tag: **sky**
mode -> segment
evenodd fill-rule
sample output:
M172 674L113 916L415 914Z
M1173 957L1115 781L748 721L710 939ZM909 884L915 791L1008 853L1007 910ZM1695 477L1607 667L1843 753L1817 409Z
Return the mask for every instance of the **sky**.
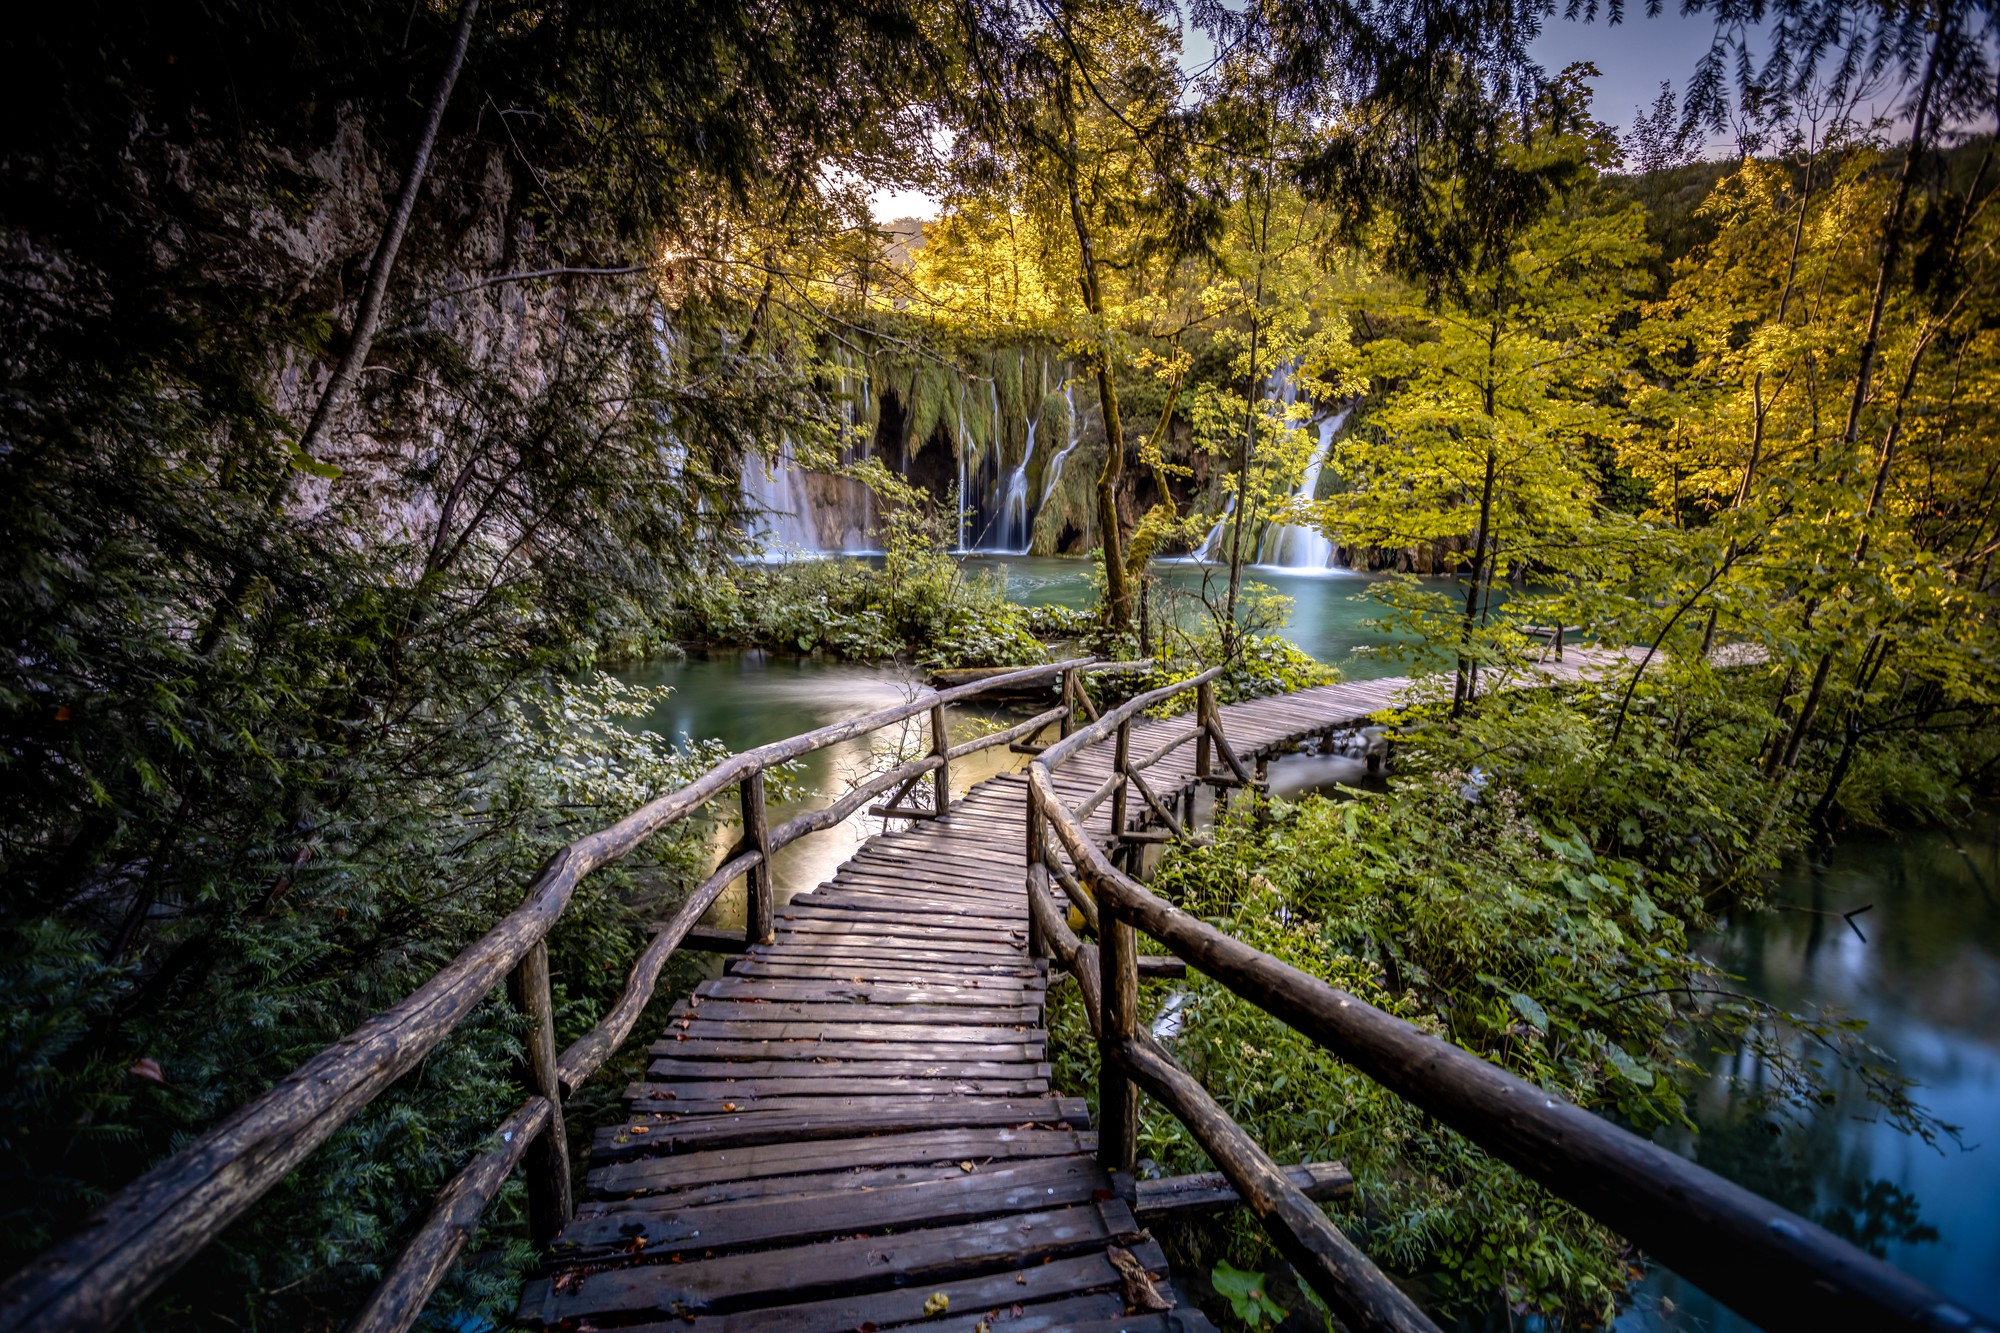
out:
M1587 60L1595 64L1601 75L1592 81L1598 118L1624 131L1632 124L1636 109L1650 109L1664 80L1672 80L1677 96L1713 40L1713 21L1705 15L1681 17L1676 0L1665 0L1661 16L1650 18L1644 15L1644 0L1627 0L1628 17L1617 25L1551 19L1531 49L1547 73L1554 75L1573 62ZM905 217L936 218L940 204L935 197L914 191L884 192L871 198L871 207L878 222ZM1191 34L1188 62L1196 65L1207 58L1208 44L1197 34ZM1731 147L1727 137L1718 137L1708 146L1711 154Z

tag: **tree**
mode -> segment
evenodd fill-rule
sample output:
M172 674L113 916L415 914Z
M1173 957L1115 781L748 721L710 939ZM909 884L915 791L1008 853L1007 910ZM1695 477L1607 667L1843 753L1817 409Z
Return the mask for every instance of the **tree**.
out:
M1379 400L1334 454L1342 490L1325 505L1321 523L1346 538L1377 547L1431 546L1464 570L1465 588L1454 632L1454 714L1473 701L1491 615L1492 583L1504 560L1544 578L1584 567L1599 546L1598 475L1592 452L1625 433L1615 403L1629 355L1622 327L1650 279L1644 217L1634 205L1616 206L1601 190L1578 186L1555 211L1519 231L1507 248L1487 251L1454 291L1432 304L1407 287L1386 313L1399 332L1363 344L1360 366L1378 386ZM1540 133L1528 125L1514 154L1601 164L1612 152L1600 127L1571 127L1566 111ZM1466 210L1478 211L1485 181L1464 182ZM1574 76L1555 88L1559 98L1581 94ZM1503 171L1533 170L1509 161Z
M1650 112L1635 107L1632 127L1625 140L1625 150L1634 170L1643 174L1667 170L1684 164L1696 155L1693 137L1679 115L1671 81L1662 81L1659 94Z

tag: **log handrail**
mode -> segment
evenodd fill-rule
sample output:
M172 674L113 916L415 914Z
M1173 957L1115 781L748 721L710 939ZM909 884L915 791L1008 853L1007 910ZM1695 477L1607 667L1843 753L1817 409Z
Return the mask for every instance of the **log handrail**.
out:
M500 1145L475 1156L435 1199L433 1210L351 1325L352 1332L406 1329L415 1320L507 1175L523 1160L546 1167L529 1191L538 1215L567 1197L567 1157L549 1129L561 1125L560 1094L572 1092L621 1046L649 1001L666 961L723 890L740 876L762 877L762 893L753 882L750 929L768 931L770 857L788 843L841 820L886 787L934 771L941 795L949 761L1025 733L1018 727L949 747L942 726L944 707L1038 680L1061 677L1065 703L1081 696L1083 673L1122 665L1074 659L1001 674L942 691L921 691L906 702L732 755L675 792L667 793L554 853L531 881L520 904L402 1001L362 1023L120 1191L70 1236L45 1249L0 1285L0 1326L55 1331L104 1329L117 1325L166 1279L287 1176L303 1159L424 1058L508 978L530 1023L523 1066L531 1094L496 1131ZM629 854L657 832L684 820L733 787L742 788L747 839L692 891L634 961L623 991L597 1025L556 1057L550 1044L546 964L533 963L583 877ZM768 829L760 828L764 772L818 750L921 715L931 718L932 752L861 785L832 804ZM1040 715L1041 725L1070 719L1067 707Z
M1076 979L1100 1053L1101 1159L1109 1169L1130 1171L1133 1157L1131 1084L1143 1088L1187 1126L1315 1291L1353 1328L1405 1332L1435 1327L1348 1242L1202 1087L1142 1030L1133 1004L1138 974L1134 935L1141 932L1196 969L1621 1234L1725 1304L1765 1327L1997 1332L1993 1327L1887 1263L1777 1205L1653 1143L1244 943L1171 905L1121 870L1056 791L1052 772L1081 751L1127 729L1134 716L1198 683L1197 783L1238 786L1248 775L1224 734L1208 674L1128 700L1038 755L1027 768L1031 859L1026 888L1035 945ZM1097 944L1078 938L1049 884L1056 877L1095 904ZM1207 774L1211 746L1240 781L1234 784ZM1058 848L1074 868L1073 882L1056 854Z

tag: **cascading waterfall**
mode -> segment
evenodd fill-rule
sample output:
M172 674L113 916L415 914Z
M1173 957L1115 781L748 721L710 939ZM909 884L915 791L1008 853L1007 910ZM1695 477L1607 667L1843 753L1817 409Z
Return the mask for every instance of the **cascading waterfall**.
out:
M749 531L765 559L782 559L788 555L818 553L820 548L802 471L793 458L789 440L783 440L770 461L754 458L744 459L741 484Z
M999 546L990 548L997 553L1025 554L1030 543L1030 516L1028 510L1028 469L1033 457L1038 423L1032 414L1027 421L1024 452L1020 462L1008 474L1000 511L1002 527Z
M1222 515L1206 537L1200 548L1193 553L1192 559L1201 563L1218 563L1226 560L1228 552L1224 549L1227 525L1236 508L1236 496L1232 492L1227 498Z
M1079 438L1073 389L1067 365L1064 376L1064 395L1067 407L1067 436L1065 446L1051 459L1039 507L1045 507L1061 480L1067 459L1078 446Z
M966 434L964 410L964 387L961 379L956 397L958 474L956 523L953 549L962 552L966 549L969 444Z
M1275 525L1266 532L1259 562L1267 566L1305 572L1322 572L1334 566L1334 543L1316 528L1305 524ZM1332 439L1346 419L1350 408L1319 418L1317 446L1292 497L1294 503L1309 503L1314 499Z

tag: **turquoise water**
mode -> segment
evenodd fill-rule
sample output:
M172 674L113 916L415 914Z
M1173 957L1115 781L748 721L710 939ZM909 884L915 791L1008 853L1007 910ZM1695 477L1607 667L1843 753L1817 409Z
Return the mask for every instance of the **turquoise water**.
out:
M1699 1111L1702 1133L1668 1142L1712 1169L1866 1246L1948 1297L1990 1318L2000 1311L2000 815L1988 810L1971 828L1848 839L1824 862L1800 857L1773 877L1773 910L1730 923L1705 950L1750 993L1783 1007L1830 1006L1867 1021L1866 1037L1919 1085L1915 1096L1936 1118L1960 1126L1958 1139L1931 1146L1880 1121L1855 1078L1840 1080L1837 1101L1801 1126L1782 1128L1730 1104L1720 1084ZM1754 1327L1669 1272L1650 1274L1616 1327L1620 1333L1741 1333ZM1749 1070L1749 1055L1738 1049L1711 1057Z
M1260 584L1291 600L1290 616L1276 631L1352 679L1402 674L1407 666L1377 655L1395 639L1369 624L1382 610L1367 596L1384 577L1334 569L1322 574L1305 574L1255 566L1246 572L1246 584ZM962 562L968 573L1001 573L1006 579L1009 599L1027 605L1090 606L1094 600L1093 561L1026 556L1022 557L970 557ZM1204 603L1222 606L1226 592L1227 569L1185 561L1157 561L1152 568L1170 608L1187 624L1205 616Z

